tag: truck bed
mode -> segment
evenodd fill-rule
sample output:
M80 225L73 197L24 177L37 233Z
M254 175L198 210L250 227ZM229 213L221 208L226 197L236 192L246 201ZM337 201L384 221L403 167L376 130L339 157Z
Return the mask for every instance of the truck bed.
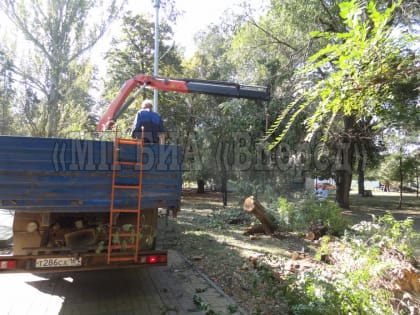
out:
M108 212L110 207L113 159L113 142L88 140L5 136L0 136L0 208L29 212ZM172 145L145 144L143 158L143 189L141 205L146 208L166 208L179 209L182 183L182 157L180 148ZM138 185L139 165L122 165L117 174L117 182L124 185ZM136 207L137 201L137 190L122 190L115 195L115 207L128 208ZM137 147L132 145L122 145L120 149L120 160L135 162L140 160L141 155Z

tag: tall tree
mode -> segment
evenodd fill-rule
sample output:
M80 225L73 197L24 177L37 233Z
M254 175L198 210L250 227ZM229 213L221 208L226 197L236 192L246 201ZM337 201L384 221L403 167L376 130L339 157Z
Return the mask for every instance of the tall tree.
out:
M190 172L186 174L190 180L196 180L200 191L204 191L204 183L208 180L214 181L225 193L227 189L228 169L224 163L218 163L225 147L228 130L228 125L223 119L222 112L219 106L225 99L221 97L217 97L204 95L199 95L192 99L191 106L193 115L188 127L189 133L186 139L190 142L196 139L197 151L203 154L195 158L200 160L197 166ZM231 73L231 65L226 58L225 55L231 34L223 31L223 23L217 25L213 24L209 26L207 30L197 33L196 40L198 43L198 50L188 63L187 70L190 77L212 80L222 80L229 81ZM218 145L220 146L220 150L216 154ZM226 194L224 194L224 203L226 203Z
M235 35L229 55L231 60L238 70L238 75L246 76L250 82L256 78L265 79L267 83L274 84L276 88L276 96L289 97L288 92L295 83L286 84L290 80L297 67L301 66L304 61L320 47L321 43L312 39L310 33L316 30L336 31L343 30L343 25L336 12L337 1L328 1L328 6L319 0L298 1L292 0L272 0L266 14L257 19L253 16L252 12L245 12L242 18L244 22Z
M4 51L0 50L0 134L4 135L12 133L12 114L11 116L12 100L15 93L12 85L13 83L13 78L12 73L13 65L12 60L9 59Z
M376 128L379 122L372 118L365 117L365 118L359 120L355 125L355 133L354 137L355 153L354 161L358 178L358 195L364 195L365 187L365 172L367 168L375 168L379 163L381 159L380 155L385 148L383 144L380 140L380 135L383 128Z
M42 1L16 0L5 0L0 2L0 8L14 25L20 34L30 46L25 52L21 51L19 53L25 61L15 67L14 71L35 95L39 102L27 105L36 109L35 116L31 118L31 124L35 125L38 135L49 136L54 136L58 134L60 122L60 107L65 105L65 95L69 96L72 84L69 80L76 73L70 69L74 66L84 67L84 64L78 64L82 55L93 47L104 34L110 23L117 18L120 9L117 5L118 0L99 1L85 0L46 0ZM95 22L92 21L92 16L95 16ZM29 98L24 102L30 102Z
M299 81L298 77L294 76L295 71L304 64L309 56L318 50L322 43L310 37L310 32L321 29L332 31L344 29L343 24L339 18L337 12L336 1L329 1L328 6L322 1L317 0L303 1L284 0L280 1L274 0L261 17L255 18L252 12L246 12L243 18L244 22L235 34L231 48L228 53L229 60L235 65L238 77L245 78L247 82L262 82L272 87L272 101L264 107L265 124L260 127L260 133L252 136L261 139L268 127L280 113L293 99L296 93L295 88ZM289 132L284 138L281 145L276 149L277 161L274 165L281 164L275 170L267 173L263 178L265 185L267 177L277 177L274 181L277 185L276 190L288 191L304 188L305 177L310 177L309 172L316 173L309 167L314 160L310 158L310 149L320 146L315 141L310 144L302 142L305 136L304 130L298 122L290 128ZM306 156L304 164L298 156ZM257 108L260 112L255 112L256 117L260 116L261 108ZM303 123L305 116L300 116L299 121ZM294 160L298 163L287 163ZM274 155L274 152L266 155ZM253 176L254 180L259 177Z
M276 145L283 139L289 128L302 113L310 114L306 122L308 140L320 130L328 137L332 126L337 123L342 125L343 135L340 142L340 171L336 173L337 186L337 200L340 205L345 208L349 206L349 192L352 170L352 131L356 122L365 117L376 116L381 117L385 108L392 111L399 107L395 100L394 86L396 82L401 82L409 78L414 79L417 67L412 54L407 47L407 37L393 38L391 23L397 5L394 4L382 11L378 10L374 1L370 1L365 7L360 7L358 1L340 2L340 14L347 27L345 32L336 33L328 32L315 32L311 36L323 38L328 41L327 45L310 58L310 62L301 73L301 83L297 89L299 95L278 118L268 133L271 137L281 128L280 134L277 134L272 146ZM315 84L307 86L310 79ZM286 128L282 124L287 121Z
M110 48L106 55L106 59L108 64L107 76L105 80L105 89L104 98L109 101L113 99L124 82L129 79L140 73L152 76L154 67L154 23L151 18L141 15L135 15L131 12L127 12L123 18L121 31L120 35L112 40ZM173 33L171 28L166 21L162 21L159 27L160 31L159 42L159 75L163 77L178 77L183 76L181 63L182 59L177 47L173 44L167 44L173 42ZM159 111L164 119L165 126L167 131L176 130L178 116L176 109L183 98L178 94L172 93L159 93L159 99L160 107ZM135 112L139 109L139 103L135 103L119 118L119 125L123 130L131 127ZM152 98L152 91L145 89L143 92L143 98Z

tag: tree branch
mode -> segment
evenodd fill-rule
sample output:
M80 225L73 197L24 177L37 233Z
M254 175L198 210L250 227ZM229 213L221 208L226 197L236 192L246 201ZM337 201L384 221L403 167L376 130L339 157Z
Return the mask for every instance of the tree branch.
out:
M257 23L254 19L251 19L247 21L265 34L269 37L271 38L278 44L285 46L294 51L297 51L298 49L294 47L287 43L288 42L283 41L275 36L270 32Z
M39 90L47 96L48 95L48 91L46 85L44 84L39 80L23 71L16 67L14 67L10 70L14 73L23 79L26 79L33 84L32 87L38 90Z
M333 15L330 11L328 7L325 3L324 0L319 0L320 3L324 10L327 14L329 18L329 22L322 20L319 16L319 21L323 24L328 26L328 29L331 31L338 32L342 31L340 29L336 27L336 25L332 22L336 21L336 20Z
M33 42L37 48L38 48L44 53L47 58L51 61L51 56L47 50L45 48L32 33L26 26L25 22L24 22L16 11L15 4L16 3L12 0L6 0L6 2L4 3L0 3L0 7L3 11L8 17L12 23L16 25L19 29L21 29L26 38Z

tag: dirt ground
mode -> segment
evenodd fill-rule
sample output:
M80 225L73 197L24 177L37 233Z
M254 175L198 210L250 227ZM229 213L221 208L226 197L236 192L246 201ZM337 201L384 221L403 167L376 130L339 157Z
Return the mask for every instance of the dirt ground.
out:
M255 260L262 257L269 260L274 264L284 262L297 254L303 257L312 257L318 247L316 243L305 240L302 236L291 234L274 237L263 235L249 237L243 234L243 228L249 226L251 219L247 214L232 218L226 216L227 210L234 208L240 211L243 201L238 197L229 196L228 208L224 208L221 202L222 198L220 194L214 193L197 194L193 191L188 191L183 194L181 210L176 219L169 217L161 228L158 245L164 249L176 249L191 262L197 268L223 289L226 294L232 297L239 307L250 314L287 314L287 305L280 295L269 287L269 281L261 287L261 272L256 272L252 266ZM387 207L382 206L372 199L362 200L362 204L355 203L350 210L344 211L344 215L351 219L354 223L364 220L370 220L372 214L379 215L384 214ZM395 211L396 219L404 219L409 216L415 220L415 229L420 233L420 208L415 200L400 211ZM420 254L420 243L418 246L417 254ZM390 195L390 200L395 201Z

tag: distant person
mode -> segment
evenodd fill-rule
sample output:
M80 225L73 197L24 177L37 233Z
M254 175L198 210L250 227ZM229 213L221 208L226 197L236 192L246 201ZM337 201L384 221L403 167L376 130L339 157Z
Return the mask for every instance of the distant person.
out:
M384 190L382 191L386 192L390 192L390 183L387 179L384 184Z
M324 201L328 196L329 192L326 187L327 186L323 185L322 186L315 190L314 194L318 199L320 201Z
M163 144L165 140L163 123L161 117L158 113L153 112L153 104L151 100L146 99L142 102L141 109L137 113L133 125L131 134L133 138L141 139L142 135L142 126L144 129L144 143L158 143Z

